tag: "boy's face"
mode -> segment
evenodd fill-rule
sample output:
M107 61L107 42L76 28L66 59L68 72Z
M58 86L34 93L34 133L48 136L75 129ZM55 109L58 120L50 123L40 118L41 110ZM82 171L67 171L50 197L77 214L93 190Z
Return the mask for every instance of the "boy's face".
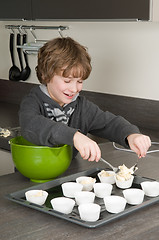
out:
M80 79L82 78L75 78L71 75L68 77L67 78L59 75L54 75L50 82L47 84L47 88L50 95L53 100L57 102L60 106L63 106L65 104L69 104L76 95L82 90L83 84L83 80Z

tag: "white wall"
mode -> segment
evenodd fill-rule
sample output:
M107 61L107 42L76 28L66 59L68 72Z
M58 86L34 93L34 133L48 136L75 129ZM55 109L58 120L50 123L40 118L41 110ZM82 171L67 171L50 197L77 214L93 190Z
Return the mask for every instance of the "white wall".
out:
M159 100L159 22L119 22L121 23L113 22L24 22L0 22L0 79L8 79L8 72L11 65L11 61L9 53L9 30L4 28L6 24L47 25L56 26L60 25L69 26L69 30L64 31L64 36L69 36L80 42L82 44L88 47L88 51L92 57L93 70L91 75L84 85L85 90L121 95L143 98L157 100ZM59 36L58 32L53 30L35 30L38 39L50 39ZM35 73L35 69L37 57L34 55L29 55L29 61L32 71L30 78L26 81L29 83L38 83ZM28 32L29 41L33 41L32 35Z

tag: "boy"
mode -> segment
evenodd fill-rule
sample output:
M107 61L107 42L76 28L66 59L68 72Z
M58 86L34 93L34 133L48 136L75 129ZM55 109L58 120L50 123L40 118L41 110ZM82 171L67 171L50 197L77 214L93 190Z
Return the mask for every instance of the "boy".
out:
M83 159L87 159L90 161L99 161L101 156L101 152L96 142L87 137L87 133L102 137L118 143L125 147L129 147L141 157L145 156L147 151L151 144L150 137L140 134L139 129L120 116L116 116L109 112L104 112L84 97L78 95L81 90L82 90L83 82L90 75L91 69L91 59L85 47L68 37L66 38L58 38L48 41L40 50L38 54L38 63L36 70L38 79L41 84L32 89L29 95L22 101L19 114L20 124L24 138L33 143L39 145L52 146L58 144L68 144L74 146L74 156L79 152Z

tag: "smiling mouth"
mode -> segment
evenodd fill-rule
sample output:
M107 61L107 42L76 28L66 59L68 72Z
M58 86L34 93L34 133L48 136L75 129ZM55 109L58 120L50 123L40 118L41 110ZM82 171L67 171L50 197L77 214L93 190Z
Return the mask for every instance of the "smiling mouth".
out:
M72 94L68 94L64 93L66 96L71 98L75 95Z

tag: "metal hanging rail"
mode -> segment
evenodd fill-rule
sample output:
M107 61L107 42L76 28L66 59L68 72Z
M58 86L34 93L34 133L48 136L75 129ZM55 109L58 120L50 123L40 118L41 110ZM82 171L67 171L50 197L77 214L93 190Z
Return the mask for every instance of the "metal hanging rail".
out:
M32 26L24 25L5 25L5 28L10 29L31 29L35 30L37 29L41 29L45 30L43 29L50 30L61 30L61 31L69 29L69 27L67 26L40 26L30 25Z
M61 37L63 37L62 31L65 30L69 29L69 27L67 26L41 26L29 25L31 26L25 25L5 25L5 28L8 29L12 30L13 34L15 29L16 29L21 33L26 33L26 30L29 30L31 33L34 39L34 42L28 43L26 43L20 46L17 46L17 48L22 48L22 50L28 54L37 54L37 53L39 49L46 41L47 40L37 40L36 36L34 31L37 29L42 30L57 30Z

